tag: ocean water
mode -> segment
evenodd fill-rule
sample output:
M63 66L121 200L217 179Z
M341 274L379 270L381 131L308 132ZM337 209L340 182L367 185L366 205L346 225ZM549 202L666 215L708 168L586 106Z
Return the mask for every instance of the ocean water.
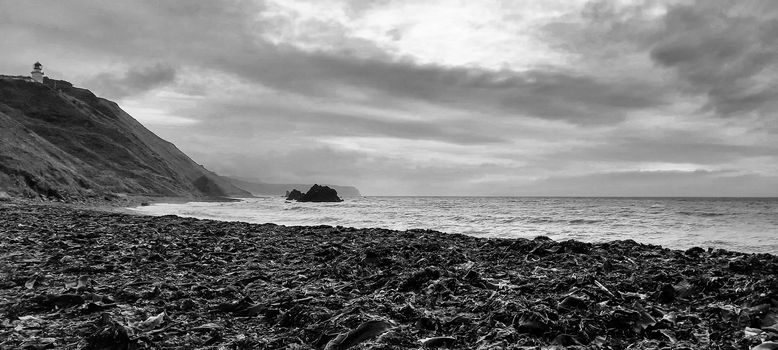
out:
M631 239L643 243L658 244L669 248L684 249L694 246L720 248L744 252L778 254L778 198L589 198L495 197L373 197L349 198L339 203L307 203L289 202L281 197L248 198L239 202L196 202L173 204L155 204L130 209L141 213L153 215L174 215L210 219L286 225L325 225L364 228L377 227L401 230L418 228L483 237L528 238L544 235L556 240L574 239L589 242Z

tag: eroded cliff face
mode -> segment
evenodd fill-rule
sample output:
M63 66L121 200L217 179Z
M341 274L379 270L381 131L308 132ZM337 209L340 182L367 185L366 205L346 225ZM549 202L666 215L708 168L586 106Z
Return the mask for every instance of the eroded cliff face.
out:
M99 197L122 193L131 194L196 197L209 196L250 196L250 194L196 163L172 144L160 138L144 127L113 102L97 97L88 90L74 87L68 82L46 79L43 84L14 80L0 80L0 191L14 196L37 197L68 200L86 197Z

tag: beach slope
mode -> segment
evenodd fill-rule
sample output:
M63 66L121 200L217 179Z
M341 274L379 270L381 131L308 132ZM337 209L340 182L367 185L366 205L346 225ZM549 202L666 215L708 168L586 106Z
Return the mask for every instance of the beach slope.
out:
M0 205L0 349L40 348L85 349L280 349L396 349L441 348L464 349L513 349L574 346L596 349L703 348L746 349L778 336L778 259L770 254L751 255L720 250L691 249L684 252L627 241L593 244L574 241L558 242L547 239L486 239L421 230L399 231L337 227L295 227L201 220L171 216L151 217L78 209L70 207L6 201Z

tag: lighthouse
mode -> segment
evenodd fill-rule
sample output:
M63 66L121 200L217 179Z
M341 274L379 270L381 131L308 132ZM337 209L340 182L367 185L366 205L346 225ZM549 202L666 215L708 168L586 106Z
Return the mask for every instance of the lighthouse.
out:
M42 65L39 61L34 64L34 68L31 74L31 78L35 81L39 83L43 83L43 76Z

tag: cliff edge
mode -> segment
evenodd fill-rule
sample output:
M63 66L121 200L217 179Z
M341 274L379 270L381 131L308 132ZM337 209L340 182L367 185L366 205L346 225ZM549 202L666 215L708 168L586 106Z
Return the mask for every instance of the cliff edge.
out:
M68 200L88 198L101 198L117 194L162 196L205 197L222 196L247 197L252 195L196 163L172 144L156 136L119 107L116 103L96 96L88 90L76 87L65 81L44 78L43 83L0 78L0 190L13 196Z

